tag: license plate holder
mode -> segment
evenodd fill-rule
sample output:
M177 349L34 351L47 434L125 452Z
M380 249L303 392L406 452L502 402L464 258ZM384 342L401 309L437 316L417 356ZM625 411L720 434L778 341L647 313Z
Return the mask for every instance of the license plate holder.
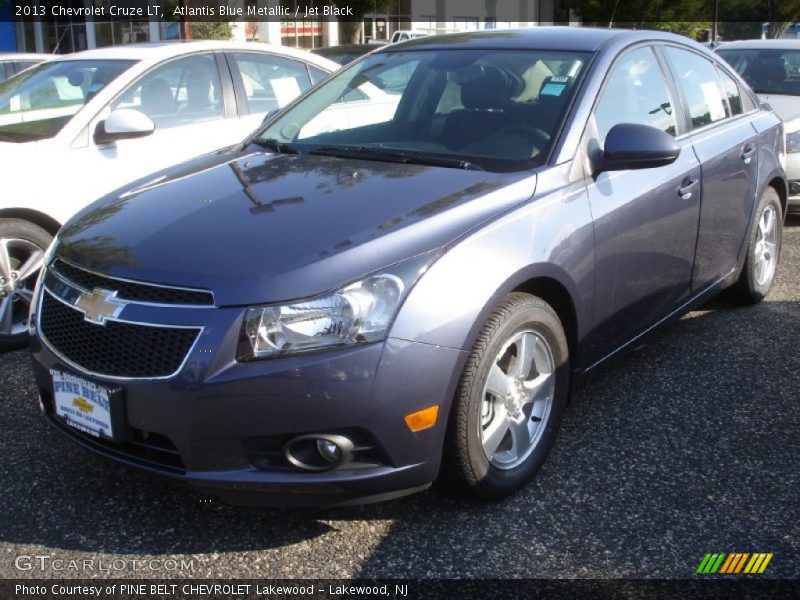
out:
M64 370L52 369L51 374L53 386L53 404L54 416L70 427L96 438L119 442L126 437L127 427L124 417L122 388L118 386L113 387L95 382Z

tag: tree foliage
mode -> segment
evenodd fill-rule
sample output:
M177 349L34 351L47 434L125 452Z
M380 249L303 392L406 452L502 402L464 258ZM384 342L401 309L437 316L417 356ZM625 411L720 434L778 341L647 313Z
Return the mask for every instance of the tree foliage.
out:
M800 0L561 0L564 5L577 11L585 23L603 26L660 29L683 34L700 40L716 18L721 35L726 39L751 38L760 36L762 22L770 22L768 37L779 37L789 25L800 19Z
M191 20L191 35L193 39L220 40L231 40L233 33L232 23L228 22L197 21Z

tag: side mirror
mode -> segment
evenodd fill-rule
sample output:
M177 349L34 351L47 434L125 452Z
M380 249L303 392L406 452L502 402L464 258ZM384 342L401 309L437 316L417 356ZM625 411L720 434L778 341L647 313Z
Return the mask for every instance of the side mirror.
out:
M144 137L153 133L155 129L155 125L151 118L138 110L125 108L112 111L106 119L98 124L94 134L94 141L98 144L109 143L118 140Z
M646 125L627 123L622 123L614 126L607 134L598 172L660 167L673 163L678 157L680 153L680 148L672 136L656 128Z

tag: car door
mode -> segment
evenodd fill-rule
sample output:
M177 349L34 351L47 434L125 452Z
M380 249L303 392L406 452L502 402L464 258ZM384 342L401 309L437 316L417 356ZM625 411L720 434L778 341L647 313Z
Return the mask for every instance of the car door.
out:
M262 122L266 115L287 105L312 85L311 77L306 63L299 60L272 54L241 51L226 53L231 72L236 93L238 111L240 116L237 127L242 138L253 132Z
M207 52L180 57L154 67L133 82L93 119L90 125L87 145L72 159L81 167L88 170L82 180L88 198L94 198L150 173L239 141L242 137L230 128L236 117L230 82L225 71L221 73L215 53ZM154 133L143 137L98 144L91 135L111 111L122 108L135 109L149 116L155 124Z
M594 328L589 343L590 353L599 359L624 344L674 310L689 294L699 213L700 168L689 141L679 141L681 155L670 165L650 169L604 172L587 179L587 191L594 221L596 249ZM610 71L589 122L589 148L599 152L610 129L619 123L635 123L653 126L674 136L681 133L680 111L673 90L652 46L640 46L619 57Z
M743 114L740 93L735 81L706 58L689 50L665 45L664 51L679 88L688 122L689 140L701 164L702 175L701 212L692 287L694 291L699 291L731 272L736 266L739 253L744 243L755 199L757 176L757 136L748 116Z

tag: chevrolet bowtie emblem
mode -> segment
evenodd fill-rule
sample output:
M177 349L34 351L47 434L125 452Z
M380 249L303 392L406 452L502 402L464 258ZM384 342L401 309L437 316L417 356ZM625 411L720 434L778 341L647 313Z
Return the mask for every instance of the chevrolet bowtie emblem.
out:
M77 408L83 413L89 413L93 412L93 405L83 398L80 397L73 400L72 404Z
M75 308L84 313L84 320L101 325L105 324L106 319L117 317L127 303L120 301L116 299L116 291L103 290L99 288L95 288L91 293L82 292L74 304Z

